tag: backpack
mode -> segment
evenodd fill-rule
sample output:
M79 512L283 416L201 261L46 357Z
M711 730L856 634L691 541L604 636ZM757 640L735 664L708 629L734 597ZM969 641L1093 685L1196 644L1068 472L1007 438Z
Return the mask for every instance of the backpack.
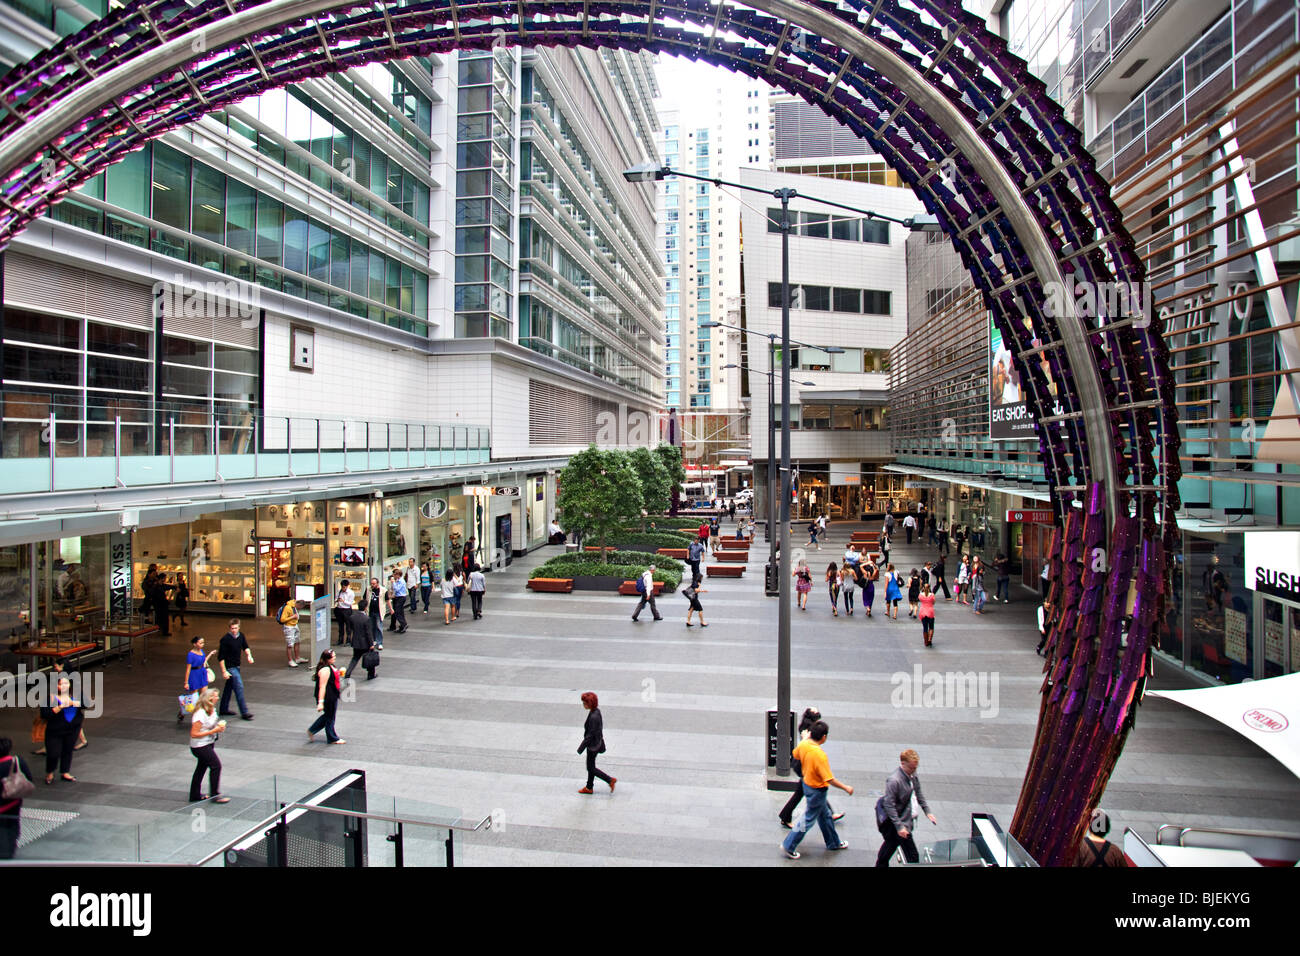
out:
M295 610L289 601L282 605L277 614L277 618L280 624L287 626L295 615Z
M646 595L646 589L644 577L638 576L635 583L635 587L637 594Z

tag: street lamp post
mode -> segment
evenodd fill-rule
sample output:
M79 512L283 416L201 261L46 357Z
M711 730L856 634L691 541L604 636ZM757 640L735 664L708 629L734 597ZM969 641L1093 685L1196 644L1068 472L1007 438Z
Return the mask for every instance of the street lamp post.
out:
M797 189L783 187L772 190L679 171L650 161L624 171L624 178L630 182L660 181L671 175L772 196L781 202L782 272L781 366L782 384L782 409L779 523L780 542L778 656L776 772L781 777L789 776L792 744L787 715L790 707L790 551L789 530L791 479L789 412L790 392L790 322L789 237L791 226L788 207L790 199L798 197ZM937 218L924 215L900 219L825 200L803 197L811 201L899 224L910 229L938 229ZM769 404L769 481L772 459L771 423L772 408ZM769 348L775 338L769 334ZM769 537L771 519L776 516L769 514Z

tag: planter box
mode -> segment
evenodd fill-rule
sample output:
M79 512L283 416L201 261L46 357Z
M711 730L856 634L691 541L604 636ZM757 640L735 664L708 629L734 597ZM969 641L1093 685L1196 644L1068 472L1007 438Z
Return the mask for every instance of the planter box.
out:
M576 575L573 579L573 590L616 591L625 579L620 575Z

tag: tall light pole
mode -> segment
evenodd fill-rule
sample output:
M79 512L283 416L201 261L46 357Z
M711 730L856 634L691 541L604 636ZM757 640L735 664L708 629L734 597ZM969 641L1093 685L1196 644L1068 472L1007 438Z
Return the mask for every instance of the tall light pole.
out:
M624 178L629 182L661 181L671 175L772 196L781 202L781 219L779 225L782 238L781 342L782 408L779 523L780 540L777 715L776 773L781 777L789 776L792 742L787 715L790 709L790 591L791 585L789 527L790 501L790 437L789 420L790 382L789 378L790 336L789 236L791 227L788 207L790 199L799 197L797 190L783 187L772 190L678 171L651 161L623 171ZM938 229L937 218L924 215L900 219L825 200L801 197L810 201L850 211L872 218L894 222L910 229ZM771 442L769 436L769 463L771 459ZM769 335L770 347L774 337Z

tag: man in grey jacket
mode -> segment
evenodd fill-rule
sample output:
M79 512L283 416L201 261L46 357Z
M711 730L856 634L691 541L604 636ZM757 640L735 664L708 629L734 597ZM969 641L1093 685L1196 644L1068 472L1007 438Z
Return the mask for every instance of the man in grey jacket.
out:
M877 803L876 812L878 829L884 841L877 856L876 867L887 867L895 850L901 846L908 862L917 863L919 858L912 833L915 821L912 809L912 794L931 823L938 824L923 795L917 772L920 757L914 749L906 749L900 755L900 766L887 781L884 794Z

